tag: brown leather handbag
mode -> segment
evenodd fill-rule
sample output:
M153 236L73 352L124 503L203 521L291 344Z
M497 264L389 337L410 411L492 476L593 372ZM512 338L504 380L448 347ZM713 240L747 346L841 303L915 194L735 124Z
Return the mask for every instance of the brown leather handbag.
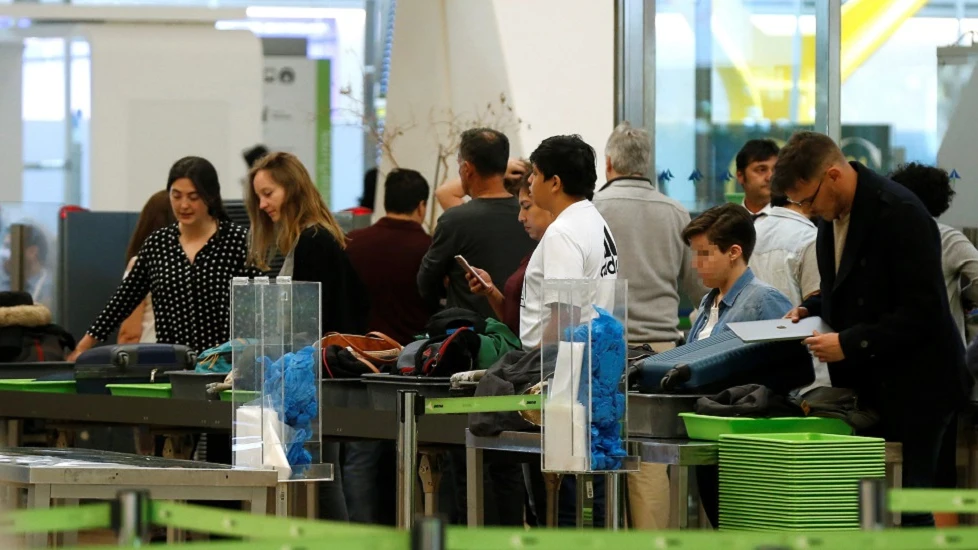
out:
M333 332L325 335L321 341L321 349L325 351L330 345L337 345L351 352L355 357L377 373L384 371L386 366L396 363L403 347L397 342L383 333L377 332L371 332L364 336L343 334Z

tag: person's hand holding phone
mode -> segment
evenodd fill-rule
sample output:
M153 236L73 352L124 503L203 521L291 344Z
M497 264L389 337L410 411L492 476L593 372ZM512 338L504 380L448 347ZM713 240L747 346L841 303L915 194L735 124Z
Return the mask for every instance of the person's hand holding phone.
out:
M486 296L492 293L494 286L491 278L487 272L481 269L472 267L472 271L475 275L469 272L465 274L470 290L474 294Z

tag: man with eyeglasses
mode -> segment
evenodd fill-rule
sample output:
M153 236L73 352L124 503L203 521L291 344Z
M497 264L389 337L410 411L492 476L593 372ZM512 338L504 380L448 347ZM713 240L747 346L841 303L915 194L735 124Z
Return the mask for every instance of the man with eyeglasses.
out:
M941 441L954 412L966 405L974 382L964 365L964 347L949 310L942 272L940 236L936 224L914 193L856 162L848 162L839 148L829 137L813 132L796 132L780 151L772 182L774 190L787 196L790 202L820 218L816 248L821 281L820 294L810 297L787 315L796 321L806 316L820 316L837 332L814 335L803 341L818 359L828 363L833 385L856 390L861 408L877 410L881 421L872 433L903 444L903 488L933 487ZM903 526L934 525L931 514L903 514Z

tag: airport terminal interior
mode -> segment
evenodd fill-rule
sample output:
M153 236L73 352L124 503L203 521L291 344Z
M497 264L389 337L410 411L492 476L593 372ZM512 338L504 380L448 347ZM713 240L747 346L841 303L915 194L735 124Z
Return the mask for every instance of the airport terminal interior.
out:
M978 0L0 0L0 548L110 548L475 550L573 548L800 548L978 549L978 415Z

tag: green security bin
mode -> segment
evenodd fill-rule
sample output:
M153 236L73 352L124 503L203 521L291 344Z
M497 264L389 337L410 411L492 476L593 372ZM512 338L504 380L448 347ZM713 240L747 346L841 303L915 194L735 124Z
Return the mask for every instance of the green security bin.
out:
M5 380L0 380L0 391L15 391L45 393L76 394L76 384L74 380L58 381L41 381L30 379L9 379Z
M261 398L261 392L245 390L225 390L220 393L220 400L227 402L235 401L243 403L244 402L249 402Z
M832 418L810 417L749 418L745 417L722 417L703 415L692 413L679 413L684 421L688 435L692 439L719 441L721 435L808 433L843 435L852 435L852 428L842 420Z
M107 384L106 387L113 396L139 397L150 398L170 398L172 390L170 383L148 383L146 384Z

